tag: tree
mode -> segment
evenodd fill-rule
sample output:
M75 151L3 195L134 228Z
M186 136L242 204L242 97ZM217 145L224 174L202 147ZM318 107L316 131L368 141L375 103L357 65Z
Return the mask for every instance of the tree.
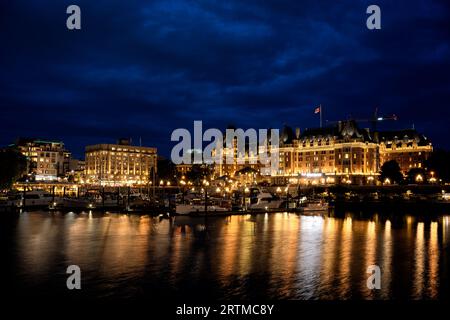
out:
M426 161L425 165L429 172L434 172L436 177L440 179L444 182L450 182L450 165L449 167L450 159L450 152L443 150L437 150L432 152L430 156Z
M409 170L407 174L407 182L410 184L422 183L426 183L427 181L427 176L426 171L422 168L413 168Z
M7 189L11 187L13 183L26 174L27 166L27 161L26 157L16 150L11 148L0 150L0 189Z
M188 180L192 181L195 185L200 185L200 184L203 179L207 179L211 176L212 172L211 168L209 166L201 164L193 164L191 170L186 174L188 179Z
M159 180L165 180L172 181L176 179L176 167L174 163L171 160L167 159L158 159L157 164L157 175Z
M399 164L394 160L393 160L385 162L382 166L379 178L381 182L385 183L387 178L391 183L401 183L403 180L403 176L401 172Z

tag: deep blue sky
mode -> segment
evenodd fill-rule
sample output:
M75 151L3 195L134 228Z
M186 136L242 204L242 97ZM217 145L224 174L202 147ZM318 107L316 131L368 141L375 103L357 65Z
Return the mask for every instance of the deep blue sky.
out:
M205 126L223 128L230 124L245 128L280 127L284 124L306 128L318 125L318 117L313 114L313 107L320 103L324 106L324 118L333 120L346 118L350 115L361 118L368 117L377 105L384 114L396 113L400 118L399 122L386 124L386 128L409 128L414 124L440 147L449 148L450 58L450 2L445 0L347 1L256 0L152 1L75 0L59 1L2 0L0 6L0 145L10 144L17 136L32 136L63 140L76 155L83 155L84 145L112 141L119 137L132 137L136 143L142 136L143 145L157 146L162 154L169 155L171 147L170 136L173 129L181 127L191 128L194 120L203 120ZM366 9L369 4L378 4L382 10L382 30L372 32L365 27ZM82 31L66 30L66 6L77 3L82 9Z

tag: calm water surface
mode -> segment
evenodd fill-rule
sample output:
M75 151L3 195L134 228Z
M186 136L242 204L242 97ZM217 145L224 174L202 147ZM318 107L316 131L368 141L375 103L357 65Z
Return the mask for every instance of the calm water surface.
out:
M232 299L434 299L449 298L450 216L428 218L413 216L390 216L346 214L340 217L318 216L302 216L287 213L203 219L184 217L167 220L145 216L110 214L72 214L35 212L23 213L17 218L2 218L2 242L10 275L8 279L14 296L33 297L75 297L80 299L117 298ZM79 265L82 271L82 290L75 292L66 289L66 267L72 264ZM367 290L367 267L374 264L379 265L382 271L381 290Z

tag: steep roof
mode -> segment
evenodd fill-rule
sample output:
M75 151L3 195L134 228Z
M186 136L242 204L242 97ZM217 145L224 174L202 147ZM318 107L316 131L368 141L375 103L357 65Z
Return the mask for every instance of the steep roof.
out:
M418 143L418 145L427 145L432 142L424 135L419 133L414 129L404 129L406 130L388 131L384 131L378 132L378 141L388 143L388 142L395 143L399 143L403 141L414 141Z
M323 139L335 137L335 138L340 139L350 138L351 139L361 139L364 141L371 141L373 140L368 130L361 129L357 126L356 121L350 120L340 122L335 126L330 127L318 128L307 129L300 135L300 140L305 140L315 138Z

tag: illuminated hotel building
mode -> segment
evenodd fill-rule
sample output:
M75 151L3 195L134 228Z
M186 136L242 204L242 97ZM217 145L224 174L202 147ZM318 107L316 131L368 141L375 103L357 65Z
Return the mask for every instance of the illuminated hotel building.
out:
M320 183L337 183L341 182L352 183L364 183L373 180L373 176L377 173L379 166L378 146L367 129L359 129L354 121L344 121L333 127L306 129L302 134L297 128L295 135L291 128L285 127L281 135L280 148L280 165L278 176L291 177L290 182L305 183L313 181Z
M422 168L432 149L431 142L424 136L419 134L414 130L379 132L371 132L367 129L359 128L354 120L339 121L336 126L330 127L307 129L301 133L299 129L294 130L286 125L280 134L279 155L279 167L278 172L263 173L264 168L260 163L250 164L250 160L256 156L249 153L247 145L245 157L245 164L237 164L237 149L235 144L229 148L224 148L224 159L227 154L232 153L234 162L230 164L215 165L215 176L227 175L234 176L236 172L246 167L250 167L259 171L262 178L269 176L274 183L331 184L335 183L368 184L376 183L377 176L383 163L390 160L394 160L398 162L404 175L412 168Z
M214 165L214 174L216 177L225 176L229 176L233 177L237 172L245 168L251 168L259 172L262 170L262 166L258 159L258 155L253 153L252 149L257 150L259 147L251 148L246 140L245 149L245 154L238 154L237 138L234 138L231 146L226 146L226 135L224 135L222 163ZM242 159L241 162L237 160Z
M224 160L222 164L215 165L215 176L234 176L236 172L238 172L245 168L250 168L254 169L259 172L261 171L261 165L258 161L257 155L249 154L247 151L243 158L245 162L241 163L238 163L238 157L237 152L231 148L224 148L224 159L228 153L233 153L233 161L230 163L228 163ZM253 164L252 161L257 161Z
M192 168L193 165L191 164L183 164L185 163L176 165L176 170L178 175L180 176L184 176L190 172Z
M28 160L28 173L32 175L36 181L52 181L57 180L58 176L63 176L69 169L69 164L71 157L71 153L65 150L63 142L57 141L50 141L35 139L22 139L24 138L18 140L17 144L15 146Z
M424 168L424 164L433 150L432 143L428 140L426 136L420 134L415 130L412 129L408 130L387 132L383 132L377 133L377 139L379 142L381 163L383 163L394 159L399 165L403 174L406 174L410 169L417 168Z
M127 142L122 141L118 144L99 144L86 147L85 156L85 173L86 183L92 184L116 186L127 185L144 185L152 182L152 175L156 174L157 162L157 149L152 147L132 146Z

